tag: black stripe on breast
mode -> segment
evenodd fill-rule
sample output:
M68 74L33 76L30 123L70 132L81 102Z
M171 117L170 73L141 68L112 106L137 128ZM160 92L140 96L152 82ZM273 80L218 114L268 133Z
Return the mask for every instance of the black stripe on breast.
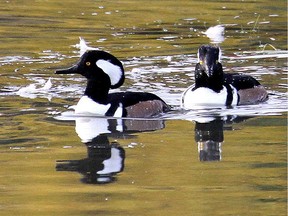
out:
M114 115L116 111L119 106L113 103L112 103L110 107L105 114L105 116L114 116Z
M226 104L224 105L229 106L232 104L233 98L233 90L230 85L225 85L226 89L227 89L227 93Z

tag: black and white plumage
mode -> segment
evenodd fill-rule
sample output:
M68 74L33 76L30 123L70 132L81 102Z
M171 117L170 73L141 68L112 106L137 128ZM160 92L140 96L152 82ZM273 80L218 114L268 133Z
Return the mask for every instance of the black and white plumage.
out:
M72 73L80 74L87 78L87 84L84 95L81 98L75 108L75 113L78 114L86 114L85 113L104 116L123 117L140 118L151 117L170 110L170 107L160 98L152 93L136 92L125 92L109 93L109 89L115 89L121 86L124 82L125 77L124 74L124 69L122 63L114 56L104 51L95 50L91 50L85 52L81 57L79 62L75 65L67 69L62 69L55 72L57 74L74 74Z
M210 107L243 105L254 104L266 101L268 97L267 91L265 89L257 80L250 76L237 73L229 74L223 72L222 65L220 62L221 58L221 48L208 45L202 45L198 51L198 62L195 68L195 84L189 87L185 91L182 95L181 102L181 106L184 108L189 109L197 107Z

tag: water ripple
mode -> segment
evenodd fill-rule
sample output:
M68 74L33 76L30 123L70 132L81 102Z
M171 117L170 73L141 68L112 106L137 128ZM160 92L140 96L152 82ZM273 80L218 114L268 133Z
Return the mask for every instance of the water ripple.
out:
M176 112L166 118L192 118L192 119L201 115L231 115L277 115L287 111L287 83L279 80L287 81L287 77L283 77L287 72L287 68L275 65L244 64L238 65L243 59L284 58L288 57L287 51L275 50L271 51L251 52L238 52L233 54L236 56L223 56L228 63L235 65L230 69L234 72L246 72L261 80L267 76L273 75L275 79L268 90L270 97L268 102L260 105L246 106L241 106L230 109L196 110L184 111L179 108L180 100L182 92L195 81L193 73L195 65L197 61L196 55L181 55L147 56L129 58L123 61L126 71L126 81L122 87L116 91L144 91L151 92L158 95L175 108ZM21 79L26 79L25 83L31 83L27 85L2 85L0 92L0 97L17 95L21 97L33 99L38 98L45 98L50 101L57 98L80 98L84 91L86 80L79 76L55 76L54 71L49 75L42 73L25 73ZM21 56L8 56L0 58L0 65L11 64L21 64L44 63L49 66L68 58L72 58L50 50L46 50L39 53L39 58L33 58ZM10 79L19 81L20 77L17 73L14 77L10 75Z

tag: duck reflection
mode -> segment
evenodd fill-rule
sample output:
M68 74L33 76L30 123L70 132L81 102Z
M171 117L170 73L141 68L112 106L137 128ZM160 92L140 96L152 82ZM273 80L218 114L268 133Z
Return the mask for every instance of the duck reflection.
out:
M199 156L200 161L217 161L221 160L221 147L222 143L224 140L224 135L223 130L224 122L221 118L217 118L211 121L202 123L196 121L195 130L195 140L198 146L198 150Z
M164 120L153 120L113 119L89 117L77 117L75 120L75 129L82 142L87 146L87 158L76 160L56 160L56 171L65 171L78 172L83 175L81 182L91 184L102 184L114 182L116 179L116 175L124 170L125 154L124 148L116 141L110 142L109 138L117 139L122 138L131 138L135 137L134 133L146 131L152 131L161 129L165 127Z
M195 120L195 140L198 147L199 159L201 161L219 161L223 158L221 156L222 150L222 144L224 141L224 130L232 130L232 124L240 122L245 120L250 117L244 117L226 116L225 118L221 117L212 117L199 120Z
M116 174L122 172L124 168L125 150L116 142L109 142L107 135L103 134L96 137L89 142L85 143L87 148L87 158L78 160L58 160L56 163L56 171L75 171L80 173L83 175L82 182L91 184L96 183L106 183L113 182Z

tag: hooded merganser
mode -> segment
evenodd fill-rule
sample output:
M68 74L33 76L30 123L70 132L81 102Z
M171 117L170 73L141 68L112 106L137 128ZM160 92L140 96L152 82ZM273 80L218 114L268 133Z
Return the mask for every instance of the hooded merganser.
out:
M122 63L114 56L104 51L94 50L89 50L84 53L77 64L67 69L56 70L55 74L72 74L74 73L83 75L88 80L84 96L82 96L75 108L75 113L80 114L86 113L95 115L119 117L142 118L155 116L170 110L170 106L165 103L162 99L152 93L136 92L117 92L108 94L109 89L115 89L121 86L124 82L125 77L124 74L124 69Z
M237 73L229 74L224 73L220 62L221 54L221 48L208 45L202 45L198 51L198 62L195 68L195 84L186 89L181 98L181 106L188 109L198 107L196 106L204 107L210 107L243 105L254 104L266 101L268 97L267 91L265 89L257 80L250 76Z

